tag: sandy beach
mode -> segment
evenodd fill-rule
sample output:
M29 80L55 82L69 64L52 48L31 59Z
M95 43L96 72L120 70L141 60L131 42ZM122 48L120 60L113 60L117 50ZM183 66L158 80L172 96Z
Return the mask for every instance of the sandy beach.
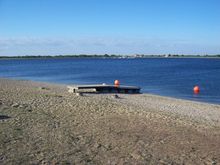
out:
M147 94L118 94L119 98L113 97L113 94L93 94L89 93L79 96L69 92L66 85L61 85L20 80L16 80L0 79L0 164L113 164L174 164L213 165L220 164L220 105L195 102Z

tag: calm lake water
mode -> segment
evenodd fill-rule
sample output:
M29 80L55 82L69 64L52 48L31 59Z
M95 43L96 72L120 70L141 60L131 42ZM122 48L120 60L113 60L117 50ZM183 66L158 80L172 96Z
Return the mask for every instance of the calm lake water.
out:
M52 82L66 84L87 84L102 83L113 84L115 79L119 79L122 84L140 86L143 93L149 93L172 97L220 104L220 59L182 59L168 58L170 59L162 58L138 59L94 59L76 58L78 59L70 58L64 58L60 59L36 59L4 60L0 60L0 77L3 77L17 79L23 79L39 81ZM201 92L197 95L193 94L192 90L195 85L199 85Z

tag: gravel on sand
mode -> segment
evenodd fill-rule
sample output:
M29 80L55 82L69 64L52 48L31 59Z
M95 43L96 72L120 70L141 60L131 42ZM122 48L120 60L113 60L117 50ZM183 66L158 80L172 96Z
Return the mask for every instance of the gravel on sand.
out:
M146 94L116 94L119 96L114 98L114 94L95 94L89 93L78 96L72 93L69 93L65 85L61 85L20 80L16 80L0 79L0 164L194 164L220 164L220 105L209 104L170 98Z

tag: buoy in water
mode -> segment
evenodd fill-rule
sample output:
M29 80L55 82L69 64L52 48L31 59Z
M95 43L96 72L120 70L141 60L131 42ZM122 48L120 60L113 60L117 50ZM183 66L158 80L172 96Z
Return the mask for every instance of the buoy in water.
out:
M119 80L115 80L114 83L115 86L119 86L120 84Z
M194 94L198 94L200 91L200 90L199 86L196 86L193 88Z

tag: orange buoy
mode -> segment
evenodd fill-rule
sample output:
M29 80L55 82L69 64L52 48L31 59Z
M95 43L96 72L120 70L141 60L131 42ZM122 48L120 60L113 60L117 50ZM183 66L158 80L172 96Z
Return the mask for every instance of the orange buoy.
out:
M115 80L114 83L115 86L119 86L120 84L119 80Z
M194 93L197 94L201 91L200 90L199 86L195 86L193 89Z

